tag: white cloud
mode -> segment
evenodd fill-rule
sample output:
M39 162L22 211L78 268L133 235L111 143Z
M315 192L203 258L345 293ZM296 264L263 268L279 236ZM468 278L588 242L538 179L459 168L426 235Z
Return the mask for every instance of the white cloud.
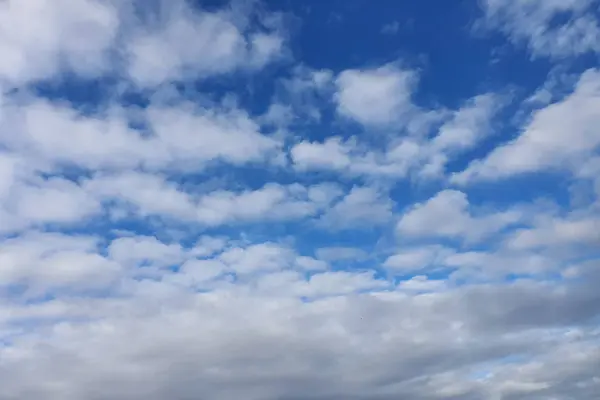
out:
M523 242L516 246L512 243L517 235L509 235L507 239L496 244L489 243L484 250L461 250L440 245L427 245L419 247L402 248L394 254L388 257L382 265L390 272L402 275L413 273L419 273L426 277L430 274L446 271L450 273L449 278L441 281L450 284L458 280L466 280L503 281L509 273L524 276L542 277L568 268L575 260L587 256L584 252L569 254L564 252L560 253L555 252L558 243L563 249L575 243L567 241L560 242L560 238L552 242L540 243L536 246L530 246Z
M196 257L206 257L211 256L216 253L222 250L226 247L227 243L227 239L223 237L214 237L203 235L205 236L200 237L191 251L191 254Z
M180 163L193 168L197 167L199 162L204 163L216 160L221 160L234 164L239 165L252 161L261 161L271 154L279 150L280 144L277 139L261 134L259 125L252 120L245 111L233 109L220 112L212 110L200 109L194 109L193 105L189 104L176 107L163 108L159 107L150 109L148 113L148 119L159 141L153 145L164 147L171 155L170 165ZM154 160L154 155L149 155L148 159L143 161L151 165Z
M186 253L173 245L166 247L163 243L159 249L155 243L152 248L161 251L160 256L165 255L165 264L182 264L178 272L168 277L168 281L181 283L192 282L197 284L208 281L226 273L233 273L243 279L247 279L254 274L262 275L266 273L273 273L278 271L293 270L308 272L322 271L328 269L328 264L322 260L318 260L308 256L297 254L296 250L290 246L273 242L263 242L265 243L235 244L218 250L212 258L192 258L197 251L193 249ZM146 259L161 261L161 259L151 258L153 254L149 253ZM169 255L164 251L169 249Z
M291 156L295 167L301 170L332 170L336 171L341 170L350 170L354 168L356 158L351 158L350 152L352 151L351 144L343 143L340 138L335 137L328 139L322 143L303 141L295 145L291 150Z
M214 260L190 259L180 266L178 273L168 276L164 279L169 282L179 283L192 286L201 286L227 272L227 266L220 261Z
M3 201L10 194L13 184L15 180L15 170L19 162L19 160L11 154L3 153L3 151L0 155L0 201Z
M261 271L266 271L284 269L291 267L295 257L295 253L291 248L272 243L263 243L241 248L237 247L229 249L222 253L219 257L221 261L236 273L241 274L251 273Z
M520 229L513 232L507 240L506 245L510 248L519 250L526 249L536 249L550 247L555 249L562 246L571 246L575 245L596 247L600 242L600 218L596 215L589 215L577 216L566 218L540 218L533 227Z
M152 267L159 268L179 264L185 257L184 250L181 245L177 243L167 244L160 242L156 237L144 236L135 236L133 237L123 237L113 240L108 247L108 256L120 264L131 268L140 267Z
M134 206L134 211L142 217L154 215L165 216L173 218L192 218L195 214L195 205L190 195L180 190L175 183L167 182L162 176L133 172L128 172L123 174L113 175L99 175L83 183L86 190L103 200L113 200Z
M159 12L155 20L136 29L130 41L125 44L127 53L130 57L129 76L136 83L145 86L151 86L174 80L191 79L230 72L239 68L260 68L276 57L280 56L283 44L283 37L276 32L268 34L257 32L247 36L243 33L246 27L237 25L233 14L226 11L216 12L207 12L199 11L182 1L175 1L176 5L162 6L168 12Z
M600 72L588 69L580 78L573 93L561 101L535 112L519 137L512 141L495 149L484 159L472 162L466 170L453 176L453 181L463 183L473 180L487 180L507 177L518 174L538 171L549 168L568 168L579 163L591 155L600 146L600 134L597 128L600 124Z
M574 172L577 178L584 182L589 182L591 185L596 205L600 207L600 157L596 156L589 158L579 169Z
M466 279L503 280L507 274L515 274L525 276L542 276L549 273L555 273L566 266L559 259L551 255L540 254L536 252L501 250L487 252L483 251L474 251L460 252L448 255L443 261L444 266L457 269L451 276L455 279Z
M325 261L320 259L316 259L312 257L306 256L298 256L295 261L295 266L301 270L310 272L321 271L325 270L329 268L329 264Z
M55 164L75 165L90 168L134 166L138 163L143 153L151 150L147 142L143 141L137 133L128 129L126 120L116 115L103 116L84 116L69 106L40 99L19 102L15 99L7 97L2 108L2 129L1 140L6 146L29 156L35 160L38 168L48 168Z
M599 387L592 372L599 359L594 331L568 326L589 319L581 306L597 299L596 282L569 287L565 291L537 283L510 284L491 290L485 286L449 289L441 282L420 276L400 284L398 292L390 292L388 283L374 281L371 274L342 272L318 274L306 281L291 271L260 277L251 288L224 289L209 293L158 290L169 283L142 284L134 298L98 299L70 303L69 309L59 300L22 307L0 306L0 315L27 316L50 327L42 333L30 332L11 338L11 347L1 347L0 373L6 398L32 398L42 392L50 399L75 399L99 394L117 399L136 398L190 397L202 392L206 398L234 399L241 395L251 399L270 399L292 396L383 398L407 397L442 398L462 393L473 398L517 394L525 399L565 392L573 393L572 382L582 383L575 393L591 399ZM83 312L93 320L57 323L43 322L42 316L77 316ZM360 289L382 290L377 294L346 295ZM473 379L474 373L493 372L485 379ZM312 302L297 301L298 296L311 296ZM208 265L197 264L208 274ZM324 362L333 359L345 362Z
M400 237L444 237L460 239L469 242L476 242L484 239L508 226L521 222L523 215L519 210L511 210L480 215L473 214L467 196L462 192L454 190L443 190L425 202L414 205L403 215L397 225L397 232Z
M440 127L436 135L430 142L423 145L421 151L424 154L419 157L425 160L418 160L424 164L419 174L424 177L439 177L445 173L445 166L448 161L465 151L472 149L491 134L491 121L497 111L501 108L503 101L502 97L491 94L482 94L471 99L459 109L451 113L451 117Z
M398 286L400 290L412 292L435 292L444 290L447 286L447 282L444 280L438 280L430 279L426 276L422 275L418 275L406 281L401 282Z
M600 28L594 14L595 0L560 0L556 1L540 0L486 0L480 3L486 16L481 24L493 29L497 29L506 34L511 41L516 44L525 43L534 56L549 56L555 58L574 56L590 52L600 52ZM556 22L561 16L564 22Z
M340 230L358 227L371 227L379 225L383 225L392 221L392 211L393 203L389 197L376 188L366 187L353 187L350 192L329 208L319 219L319 225L327 229L336 230Z
M384 281L375 279L373 272L361 272L357 273L344 271L335 271L323 272L311 275L308 279L303 278L298 272L285 271L272 274L261 277L256 283L255 290L261 294L275 295L285 297L306 297L314 300L319 298L328 297L333 297L351 294L366 290L384 290L389 287L388 283Z
M440 178L445 174L446 164L468 150L473 148L492 134L491 122L496 113L505 103L505 99L501 96L489 93L476 96L470 99L458 109L453 111L440 109L414 114L409 120L416 121L421 118L425 127L419 128L407 137L393 138L382 148L371 147L354 137L345 140L336 136L327 137L323 142L302 141L294 145L290 151L291 158L295 168L300 171L334 171L351 176L361 176L383 178L402 178L410 175L418 179ZM422 132L429 130L435 121L441 123L432 139Z
M329 137L323 143L303 141L295 145L291 150L291 156L295 168L300 171L333 171L353 177L400 178L405 177L413 167L417 166L423 157L424 147L413 139L404 139L395 143L390 143L389 148L385 150L377 150L360 143L354 138L345 141L338 137Z
M55 178L42 181L37 184L24 185L13 192L13 203L7 207L14 212L21 218L32 224L49 223L76 223L87 217L92 216L101 212L100 203L75 183L61 178Z
M585 183L586 200L570 204L486 206L458 190L444 190L396 215L396 200L408 201L441 183L430 181L423 187L397 180L442 177L449 161L484 142L493 132L493 117L506 99L494 93L478 95L454 109L420 109L411 102L417 75L393 65L340 72L283 65L270 114L254 117L262 105L244 111L245 97L272 76L261 76L236 87L235 93L198 92L188 80L236 72L252 73L286 53L282 18L252 1L235 2L216 11L195 9L190 2L159 0L143 8L138 1L7 1L0 4L0 204L0 399L68 400L240 399L480 399L595 398L600 390L597 318L600 303L598 249L599 162L594 131L598 72L585 73L574 95L535 114L528 129L560 129L567 142L537 132L512 143L518 154L535 154L538 144L549 152L535 168L544 169L559 162L573 172L574 183ZM77 86L80 79L108 77L106 99L74 102L44 99L40 88L75 84L77 97L91 94ZM332 100L340 115L388 134L380 136L349 135L344 129L322 138L322 130L304 132L305 122L335 129L349 127L328 119ZM137 107L121 105L122 94L145 97ZM329 170L327 183L322 175L303 172ZM278 132L266 136L264 123ZM289 147L293 166L285 163ZM388 235L396 225L397 238ZM70 98L71 90L57 95Z
M217 225L227 222L269 220L290 220L302 218L315 214L319 209L320 205L309 200L307 188L299 185L283 186L276 184L269 184L260 189L236 193L229 191L215 191L201 197L198 202L197 217L200 222L210 225Z
M335 96L338 108L338 112L342 115L353 119L364 125L387 125L399 121L402 116L413 108L411 98L416 78L414 71L403 70L392 64L388 64L380 68L360 70L346 70L339 74L336 80L337 92Z
M0 56L4 60L0 69L0 79L11 86L54 77L64 70L88 78L110 75L125 75L139 85L152 86L174 81L198 78L235 71L259 69L283 55L284 36L279 30L275 15L261 14L265 26L270 28L266 31L257 31L233 11L225 9L213 12L208 12L192 7L184 0L159 1L145 4L148 9L141 12L140 2L134 0L122 2L90 0L60 1L38 0L24 1L8 0L0 9Z
M5 240L0 247L0 273L3 284L25 284L31 294L42 292L48 289L60 287L64 289L80 291L105 286L112 283L119 278L121 270L120 265L105 258L98 253L99 240L93 237L31 232L23 236Z
M133 130L129 125L133 112L121 106L114 106L107 112L83 115L67 105L41 100L21 102L7 97L0 111L2 115L0 142L35 159L38 168L49 169L61 166L74 166L90 169L104 169L131 168L142 166L153 169L196 170L211 163L220 162L242 165L246 163L264 161L279 153L280 141L262 134L258 125L243 110L207 109L188 103L179 103L176 107L153 104L142 112L139 117L147 126L147 131Z
M0 232L13 232L32 227L39 227L49 224L60 224L76 226L84 220L101 214L102 210L100 202L84 190L75 182L59 177L52 177L45 179L32 175L23 161L15 157L0 156Z
M451 119L443 124L432 141L432 146L436 151L469 149L475 145L484 137L489 133L489 125L491 117L501 104L502 99L491 94L479 95L471 99L461 108L454 112Z
M374 272L362 272L332 271L313 275L301 290L301 294L308 297L329 296L335 295L350 294L366 290L370 290L385 289L389 285L384 281L375 279Z
M64 68L84 76L97 76L107 71L111 66L109 53L113 45L120 27L119 10L110 2L102 2L94 0L79 0L75 1L61 0L32 0L26 1L10 0L3 3L0 7L0 57L3 61L0 66L0 80L16 85L51 77Z
M298 184L286 186L275 184L268 184L259 189L242 191L216 190L200 195L193 195L156 175L136 173L127 173L115 176L101 176L84 183L87 189L105 199L111 199L133 205L137 214L144 216L159 216L189 221L211 226L216 226L228 223L268 220L278 221L298 219L308 217L327 207L338 195L338 188L332 185L323 184L305 187Z

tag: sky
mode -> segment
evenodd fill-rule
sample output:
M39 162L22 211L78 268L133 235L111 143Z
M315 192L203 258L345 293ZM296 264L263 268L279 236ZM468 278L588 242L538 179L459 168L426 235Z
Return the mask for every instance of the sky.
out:
M458 0L454 1L280 0L4 0L0 5L0 400L398 400L593 400L600 391L600 0Z

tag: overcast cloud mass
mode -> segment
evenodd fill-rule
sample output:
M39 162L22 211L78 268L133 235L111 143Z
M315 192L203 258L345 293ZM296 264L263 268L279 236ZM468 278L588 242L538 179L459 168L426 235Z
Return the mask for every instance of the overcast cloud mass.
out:
M334 1L220 0L6 0L0 3L0 400L435 400L592 400L600 398L600 4L597 0Z

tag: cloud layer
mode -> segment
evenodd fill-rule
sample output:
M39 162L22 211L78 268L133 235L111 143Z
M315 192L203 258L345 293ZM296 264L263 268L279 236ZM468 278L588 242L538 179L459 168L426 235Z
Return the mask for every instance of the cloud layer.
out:
M351 25L351 10L282 9L268 2L240 1L203 7L187 1L7 0L0 8L0 400L281 399L448 399L475 400L596 399L600 389L600 72L586 57L598 57L597 0L550 1L488 0L480 3L472 32L455 26L475 47L488 36L490 52L498 51L498 36L515 65L544 65L547 80L534 87L519 87L484 61L491 74L461 92L452 90L450 71L441 80L432 76L437 67L416 57L440 50L419 30L419 52L413 57L384 49L378 57L368 52L411 30L408 23L367 18L374 26L357 33ZM299 40L325 14L329 33L337 22L363 46L357 63L338 54L334 63L321 48L323 37ZM367 39L370 28L380 39Z

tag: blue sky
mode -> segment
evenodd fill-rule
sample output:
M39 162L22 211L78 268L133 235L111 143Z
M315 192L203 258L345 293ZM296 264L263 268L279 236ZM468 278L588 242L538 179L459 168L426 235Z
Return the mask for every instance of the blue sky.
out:
M0 400L44 398L74 400L201 399L488 399L493 400L594 399L600 391L599 297L600 271L600 4L597 0L347 1L9 0L0 5L0 388Z

